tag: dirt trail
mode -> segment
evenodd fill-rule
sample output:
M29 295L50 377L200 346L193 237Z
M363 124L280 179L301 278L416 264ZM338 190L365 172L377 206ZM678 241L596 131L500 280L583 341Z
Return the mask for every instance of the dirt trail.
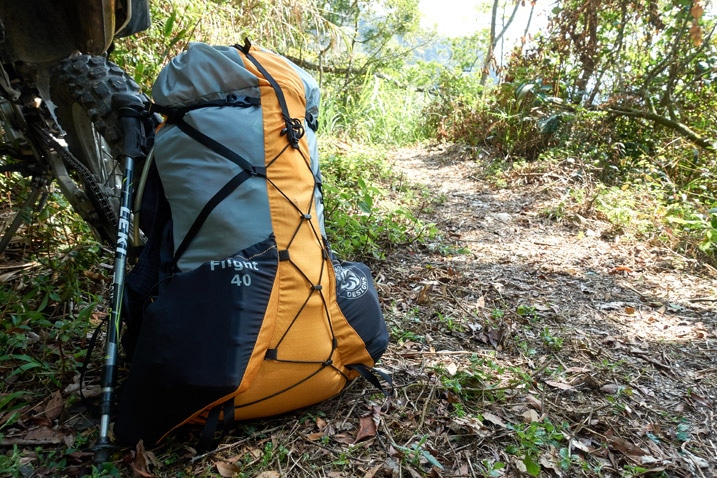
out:
M442 457L452 457L444 467L459 475L469 470L491 471L481 461L508 463L507 476L526 468L522 458L529 453L547 475L623 476L643 470L663 471L667 476L712 476L717 467L717 425L714 414L717 392L717 270L666 250L611 236L610 224L575 214L572 218L549 219L572 180L553 173L517 175L506 188L497 189L483 178L480 164L455 150L435 149L431 151L397 151L392 165L411 181L423 184L443 201L423 218L436 222L454 246L455 252L441 255L425 248L412 254L396 254L379 277L383 295L390 301L389 326L393 327L395 344L383 363L408 387L423 383L422 395L406 394L402 406L422 412L411 434L431 433L436 447L445 442L451 448L434 450ZM561 429L563 439L550 444L514 431L515 427L546 420ZM451 435L475 435L452 444ZM565 452L573 459L572 467L561 461ZM482 421L465 420L481 414ZM475 357L490 358L477 364Z
M632 476L713 477L717 468L717 270L669 251L626 239L590 210L579 214L561 203L569 188L582 179L571 172L526 170L513 174L500 189L485 178L484 167L458 149L401 149L393 154L392 165L408 182L424 184L433 199L420 214L423 220L436 223L444 236L433 244L397 248L386 260L372 265L391 335L391 343L379 366L392 373L396 394L388 400L364 381L356 381L335 399L287 415L243 423L224 438L219 449L193 461L189 445L196 442L195 430L183 430L147 455L124 452L117 467L136 476L158 457L151 476L241 476L394 477ZM97 425L87 420L88 412L75 403L44 436L26 440L36 430L37 412L64 398L57 388L36 393L41 403L28 403L19 414L14 437L4 436L1 452L8 454L14 442L24 444L16 455L35 476L57 476L57 466L45 466L36 446L45 446L52 461L55 445L68 464L64 476L79 476L89 468L92 454L75 450L76 437L91 436ZM1 438L13 413L0 414Z

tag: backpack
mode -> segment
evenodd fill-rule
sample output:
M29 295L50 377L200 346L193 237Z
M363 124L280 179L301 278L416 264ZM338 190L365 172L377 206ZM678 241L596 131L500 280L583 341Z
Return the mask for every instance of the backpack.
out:
M319 87L309 74L282 56L251 45L247 40L243 46L227 47L193 43L161 71L154 85L151 109L167 117L155 135L153 160L148 162L140 208L134 212L148 239L135 266L127 275L123 305L127 329L122 342L132 360L122 392L113 432L122 442L154 445L171 431L185 424L205 424L203 440L213 436L217 423L271 416L319 403L338 394L349 381L362 375L380 387L379 377L390 378L372 368L388 346L388 334L370 271L365 264L337 260L326 240L316 134L319 102Z

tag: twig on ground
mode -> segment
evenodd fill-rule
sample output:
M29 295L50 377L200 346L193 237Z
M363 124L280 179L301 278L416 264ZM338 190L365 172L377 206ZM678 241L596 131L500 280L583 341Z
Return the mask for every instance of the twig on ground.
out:
M301 433L297 434L306 442L314 446L329 452L336 456L340 456L342 454L331 448L318 443L309 439L308 437ZM348 455L344 455L344 458L361 463L366 464L370 464L371 460L355 457Z
M425 421L428 406L433 397L435 390L435 386L431 386L429 394L424 404L421 417L417 428L421 430Z
M282 426L277 426L271 428L262 430L254 433L253 434L238 441L229 444L225 444L220 446L215 449L194 457L191 459L191 463L194 463L202 459L215 454L235 447L247 442L256 437L260 435L270 433L278 430L284 427Z

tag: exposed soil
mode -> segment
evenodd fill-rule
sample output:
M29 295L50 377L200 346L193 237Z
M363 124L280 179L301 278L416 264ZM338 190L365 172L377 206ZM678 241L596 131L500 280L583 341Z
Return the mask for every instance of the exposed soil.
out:
M444 255L427 252L395 255L380 277L385 283L384 296L393 298L388 323L421 336L423 340L397 340L384 362L401 383L422 389L404 397L403 407L419 411L422 430L407 422L400 427L417 437L428 434L448 475L479 476L486 471L481 460L508 462L507 475L519 474L527 440L511 430L513 426L546 419L556 426L563 424L561 446L593 467L560 468L559 451L543 444L536 456L545 474L618 476L650 470L672 476L712 476L717 467L717 432L714 409L717 392L717 270L662 248L655 248L614 235L610 224L576 215L557 221L544 212L553 210L572 180L555 172L519 174L501 190L486 182L481 163L461 158L460 150L436 149L415 155L413 150L398 153L394 166L446 199L431 215L460 253ZM478 422L456 417L452 405L462 400L446 391L431 368L441 364L444 377L470 366L471 352L498 365L503 373L483 367L479 388L484 392L506 385L505 396L479 397L462 407L484 417ZM511 445L523 446L523 454L509 455ZM389 424L397 418L389 411L384 418Z
M639 476L712 477L717 469L717 359L717 269L667 250L627 239L593 213L551 214L575 177L554 172L529 172L511 177L503 189L486 180L482 164L467 157L460 149L438 147L427 150L398 150L392 164L410 182L422 183L436 199L421 212L422 219L436 223L445 236L434 245L401 248L373 267L392 341L379 366L393 376L396 395L386 399L363 380L353 382L341 396L306 410L271 419L247 422L224 438L218 451L195 458L185 431L151 452L117 453L117 467L134 476L255 476L406 477L423 476L466 477L489 476ZM17 441L31 471L39 447L58 447L66 453L66 474L76 476L86 472L90 458L66 443L87 425L84 412L65 410L49 429L56 433L45 442ZM57 470L35 469L28 476L57 476ZM1 451L12 452L6 435Z

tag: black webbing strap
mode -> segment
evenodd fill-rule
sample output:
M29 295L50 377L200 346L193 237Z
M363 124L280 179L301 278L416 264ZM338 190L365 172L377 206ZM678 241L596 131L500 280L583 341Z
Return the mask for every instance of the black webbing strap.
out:
M208 107L244 107L259 106L261 103L258 97L239 96L234 94L230 94L224 99L202 102L187 106L179 107L164 106L154 103L149 103L148 109L150 113L158 113L167 117L168 123L174 123L188 112L197 109Z
M234 400L233 398L224 403L223 412L223 435L227 432L234 422L234 415L235 411Z
M392 396L394 392L394 385L390 375L380 370L373 368L369 368L362 364L351 364L346 367L356 371L365 379L381 391L386 396ZM379 379L379 377L387 383L388 389L384 388Z
M189 229L175 252L173 259L175 266L194 238L214 208L245 181L255 175L245 170L239 173L235 176L227 183L206 203Z
M210 137L201 132L189 124L182 118L175 123L183 132L197 141L201 144L209 148L252 174L265 177L266 175L266 169L263 167L258 167L254 166L246 159Z
M201 433L197 448L198 453L203 453L216 448L218 443L226 434L235 422L234 417L235 408L234 403L234 399L230 398L226 402L217 405L210 410ZM218 438L215 437L219 424L220 411L222 415L221 436Z
M197 450L200 453L207 451L214 441L214 437L219 421L219 417L222 406L220 404L212 408L209 412L198 443Z
M274 90L281 108L286 127L281 133L286 134L292 147L298 149L299 145L299 141L304 135L304 129L302 121L297 118L291 118L283 91L277 82L261 64L250 52L251 45L250 41L246 37L244 45L234 45L234 47L243 52L270 84Z

